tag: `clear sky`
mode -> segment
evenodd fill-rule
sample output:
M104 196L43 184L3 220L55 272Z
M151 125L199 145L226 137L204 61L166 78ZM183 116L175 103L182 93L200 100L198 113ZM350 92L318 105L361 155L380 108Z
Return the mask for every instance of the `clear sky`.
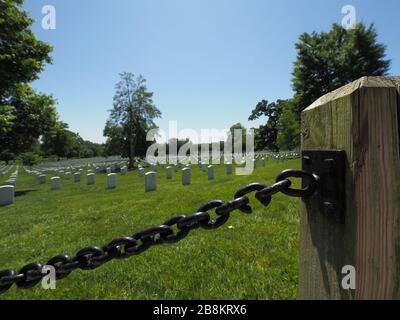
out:
M392 60L390 75L400 75L400 48L398 18L400 11L400 0L373 1L299 0L82 0L26 0L24 7L36 21L33 27L36 37L54 45L54 63L46 68L39 80L33 83L34 88L45 93L52 93L58 100L58 110L61 120L68 123L71 129L86 139L97 142L105 141L102 134L108 111L112 106L112 97L121 72L127 71L142 75L147 79L148 89L154 93L154 102L162 112L163 117L155 122L163 129L168 129L168 120L178 121L178 129L191 128L196 130L229 128L233 124L239 122L248 127L257 125L261 122L248 122L247 118L255 104L262 99L273 100L292 97L291 80L292 63L296 56L294 44L302 32L328 31L332 23L342 21L342 6L350 4L356 8L357 20L367 23L375 23L379 36L379 41L387 45L388 58ZM43 30L41 26L43 16L41 12L43 5L53 5L56 9L56 30Z

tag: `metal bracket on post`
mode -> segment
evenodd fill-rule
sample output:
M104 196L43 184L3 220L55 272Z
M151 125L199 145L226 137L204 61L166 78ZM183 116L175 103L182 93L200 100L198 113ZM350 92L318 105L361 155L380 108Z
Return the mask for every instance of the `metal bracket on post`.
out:
M302 167L305 172L317 174L320 178L316 192L311 198L307 200L310 205L318 207L314 211L321 212L325 214L336 218L337 221L341 223L345 223L345 152L336 150L302 150Z

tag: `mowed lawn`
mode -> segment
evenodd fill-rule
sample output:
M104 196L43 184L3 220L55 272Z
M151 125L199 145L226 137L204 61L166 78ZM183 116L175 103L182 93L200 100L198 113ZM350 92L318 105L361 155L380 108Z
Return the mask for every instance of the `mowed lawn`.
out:
M66 278L58 281L56 290L44 290L39 283L34 289L22 290L14 286L6 293L0 295L0 299L297 299L299 239L299 199L279 194L275 195L269 207L264 207L250 194L251 204L255 211L249 215L235 210L227 223L219 229L209 231L202 229L193 230L186 238L175 244L167 244L153 247L144 253L124 260L113 260L94 270L76 270ZM61 253L73 254L83 247L92 246L101 246L120 236L130 236L143 229L160 224L173 215L194 213L204 203L212 199L231 200L237 189L251 182L273 183L277 174L283 169L300 167L300 160L292 160L281 163L268 160L266 169L260 166L249 176L226 176L225 166L216 166L215 180L207 181L207 173L202 173L198 166L193 166L191 186L182 186L180 172L174 173L173 180L167 180L165 168L159 168L157 176L157 192L144 193L144 177L139 177L136 171L131 171L125 176L117 175L117 189L106 190L106 174L96 174L96 185L87 186L85 175L80 183L62 179L60 190L54 191L50 190L49 174L46 185L39 185L34 177L26 175L21 166L17 184L18 195L14 205L0 208L0 270L11 268L18 269L30 262L46 263L49 258ZM299 186L301 181L295 181L294 186Z

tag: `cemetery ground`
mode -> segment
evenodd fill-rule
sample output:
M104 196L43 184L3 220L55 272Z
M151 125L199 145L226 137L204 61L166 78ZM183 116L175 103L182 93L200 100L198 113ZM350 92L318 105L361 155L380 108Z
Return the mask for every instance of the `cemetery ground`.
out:
M195 229L184 239L177 243L152 247L145 253L122 260L113 260L94 270L86 271L77 269L64 279L57 281L56 290L44 290L40 284L29 290L18 289L14 286L7 292L1 295L0 299L296 299L298 279L299 213L300 200L280 194L275 195L269 207L264 207L250 194L253 213L249 215L235 210L226 224L215 230ZM79 183L62 178L60 190L51 190L49 174L45 184L38 184L34 176L28 176L20 165L15 204L0 208L0 270L10 268L18 269L30 262L46 263L50 258L61 253L72 255L82 248L90 246L102 246L121 236L130 236L139 231L161 223L173 215L194 213L202 205L212 199L231 200L237 189L251 182L273 183L278 173L287 168L300 169L300 160L280 162L268 160L266 168L258 165L252 175L246 176L227 175L224 165L215 165L215 180L208 181L206 172L202 172L198 165L193 165L191 185L182 186L181 172L173 172L173 180L166 180L166 168L157 168L157 191L144 193L144 177L140 177L135 169L124 176L117 174L117 189L107 190L107 174L96 174L96 185L87 185L85 174ZM296 180L293 185L297 187L301 184Z

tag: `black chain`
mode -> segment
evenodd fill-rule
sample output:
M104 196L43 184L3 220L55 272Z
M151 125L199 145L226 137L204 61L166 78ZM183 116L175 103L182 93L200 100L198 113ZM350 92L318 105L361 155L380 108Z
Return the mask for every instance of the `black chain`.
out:
M76 269L91 270L96 268L113 259L124 259L142 253L155 245L178 242L187 236L191 230L199 228L208 229L215 229L220 227L228 221L231 212L238 210L248 214L252 212L247 194L255 192L255 198L265 206L269 205L273 195L279 192L292 196L305 198L310 196L315 192L319 179L317 175L308 173L302 170L286 170L277 176L276 182L271 187L260 183L252 183L238 190L234 196L234 200L226 202L219 200L213 200L200 207L195 214L187 215L178 215L170 218L161 225L153 227L137 233L130 237L122 237L114 240L102 247L89 247L81 249L73 258L64 254L56 256L49 260L46 265L53 266L56 272L56 279L63 279ZM18 288L25 289L32 288L42 280L47 274L42 272L44 266L38 263L30 263L18 271L10 269L0 271L0 293L6 292L14 283ZM287 178L305 178L305 185L304 189L290 189L291 181ZM217 218L212 220L208 211L215 210ZM175 224L178 230L175 234L172 228Z

